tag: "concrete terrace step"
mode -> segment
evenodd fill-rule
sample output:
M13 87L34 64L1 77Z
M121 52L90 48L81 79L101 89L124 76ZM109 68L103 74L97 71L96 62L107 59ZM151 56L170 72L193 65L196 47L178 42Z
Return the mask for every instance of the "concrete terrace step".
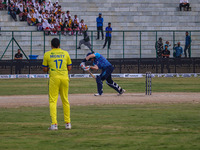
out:
M180 30L184 31L189 30L200 30L200 21L198 16L200 15L200 5L199 0L195 0L191 1L192 11L184 11L180 12L178 9L179 1L170 0L166 1L160 0L109 0L111 1L103 0L99 1L99 0L59 0L63 10L70 10L73 17L76 13L80 19L84 19L90 30L96 30L96 18L99 12L103 12L104 22L104 28L106 27L108 22L112 22L113 30ZM139 32L129 33L125 33L125 38L124 45L125 57L130 58L140 58L140 36ZM6 11L0 11L0 25L3 30L20 30L29 31L27 30L35 31L36 27L27 26L27 23L21 22L14 22L12 18L8 15ZM142 41L141 45L142 51L142 57L150 57L155 58L156 54L155 50L156 32L148 33L142 32ZM123 50L123 32L118 33L114 32L113 33L111 48L112 48L109 52L109 58L122 58ZM43 58L44 44L44 33L37 33L33 32L32 43L33 54L39 54L39 58ZM68 50L72 58L76 58L76 37L72 36L61 36L61 48ZM30 33L22 33L14 33L16 39L25 51L29 54L31 49L30 42ZM199 47L200 49L200 33L192 32L192 56L200 56ZM97 32L93 32L94 37L93 46L94 50L101 53L105 56L107 56L107 49L102 50L102 48L104 41L96 41ZM5 49L11 37L12 33L2 33L0 44L0 54L2 53L2 49ZM161 36L163 37L163 41L169 40L171 44L173 44L173 32L163 33L158 32L157 38ZM180 41L183 46L185 42L185 32L176 33L175 42ZM77 51L78 55L77 58L82 58L89 52L88 48L82 45L82 49ZM58 36L45 36L45 47L46 51L51 50L50 43L51 39ZM78 37L78 40L82 39L84 37ZM172 46L169 48L172 54ZM14 43L14 48L17 49L17 47ZM9 52L6 55L11 56ZM10 46L9 49L11 51Z

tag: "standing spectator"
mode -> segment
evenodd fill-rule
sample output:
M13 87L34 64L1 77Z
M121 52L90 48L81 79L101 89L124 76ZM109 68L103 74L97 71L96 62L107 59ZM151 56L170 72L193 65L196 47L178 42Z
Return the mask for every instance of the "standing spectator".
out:
M102 40L104 40L103 26L104 18L103 20L102 15L103 14L99 13L99 17L97 19L96 17L97 27L97 40L99 40L99 35L101 30L102 37Z
M187 52L186 51L188 50L189 59L191 56L191 41L192 43L191 38L189 35L188 30L186 33L185 43L184 54L186 59L187 57Z
M18 53L15 54L15 56L14 60L16 60L15 73L16 74L21 74L21 61L23 57L23 55L21 53L20 49L18 49Z
M64 117L65 125L65 129L71 129L70 110L70 105L68 100L69 80L68 73L72 68L72 63L69 55L67 51L60 49L60 43L59 39L55 38L51 41L51 44L52 50L44 54L43 64L42 64L44 73L49 71L50 75L49 80L49 102L51 121L51 126L47 129L52 130L58 130L57 115L57 103L58 95L60 92L61 101L62 99Z
M169 46L165 45L165 48L162 52L162 57L165 59L162 59L161 68L161 73L163 73L164 68L165 64L168 71L168 73L170 73L169 60L170 59L168 59L170 55L170 50L169 52L168 47Z
M106 37L105 42L103 46L103 50L104 49L108 41L108 49L110 49L111 42L112 34L111 36L112 31L111 24L109 21L108 26L109 27L106 27L105 31L106 29Z
M183 48L180 46L180 42L178 42L176 47L174 47L175 53L175 58L181 58L183 52Z
M169 47L172 45L168 43L170 42L168 41L167 40L165 46L164 44L164 49L167 44L168 49L169 51Z
M169 58L170 54L170 50L169 52L168 47L169 46L165 45L165 48L162 52L162 57L165 58Z
M155 43L155 48L157 52L157 58L162 58L163 44L162 38L160 36L159 40Z
M80 40L79 45L80 46L76 49L81 49L81 45L84 44L86 46L90 49L92 53L94 53L91 47L89 35L88 36L87 31L84 31L83 34L84 35L84 39Z
M182 7L187 7L187 11L189 11L189 5L190 7L189 0L180 0L180 6L179 4L180 11L182 11Z

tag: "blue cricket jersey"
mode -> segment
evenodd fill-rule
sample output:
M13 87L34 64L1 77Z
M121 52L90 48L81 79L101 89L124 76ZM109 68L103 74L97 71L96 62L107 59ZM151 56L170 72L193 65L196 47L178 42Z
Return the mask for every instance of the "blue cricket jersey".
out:
M182 55L183 51L182 47L175 47L176 53L177 58L178 56Z
M185 41L185 46L189 46L191 43L191 37L190 36L186 36Z
M113 65L104 57L100 54L98 53L94 53L95 56L94 65L97 65L99 69L107 69L105 68L109 67Z
M110 27L106 27L106 29L104 30L108 31L112 31L112 28ZM111 33L106 33L106 37L111 37L112 36Z
M96 18L97 26L98 27L102 27L103 25L104 20L101 16L101 19L100 17Z

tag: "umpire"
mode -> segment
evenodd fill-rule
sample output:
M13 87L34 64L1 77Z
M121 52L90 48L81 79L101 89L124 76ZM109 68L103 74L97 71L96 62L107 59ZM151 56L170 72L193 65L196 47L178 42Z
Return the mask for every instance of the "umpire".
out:
M90 40L89 35L88 37L87 31L84 31L83 35L84 37L84 39L80 40L79 43L79 47L76 49L81 49L81 45L83 44L88 47L91 51L93 54L93 51L91 47Z

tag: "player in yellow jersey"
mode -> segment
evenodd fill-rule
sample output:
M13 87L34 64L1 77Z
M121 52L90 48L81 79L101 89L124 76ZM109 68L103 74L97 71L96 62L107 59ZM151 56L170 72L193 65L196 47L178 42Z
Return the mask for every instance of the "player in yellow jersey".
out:
M45 53L42 66L43 66L43 70L44 72L48 72L48 70L50 75L49 80L49 102L51 121L52 121L51 126L48 130L58 130L57 115L57 104L58 94L60 93L61 100L62 100L64 116L65 126L66 129L71 129L70 116L70 105L68 99L68 90L69 84L68 71L70 71L72 67L72 63L69 55L68 52L63 50L58 47L60 47L60 43L59 39L55 38L51 41L51 44L52 50Z

